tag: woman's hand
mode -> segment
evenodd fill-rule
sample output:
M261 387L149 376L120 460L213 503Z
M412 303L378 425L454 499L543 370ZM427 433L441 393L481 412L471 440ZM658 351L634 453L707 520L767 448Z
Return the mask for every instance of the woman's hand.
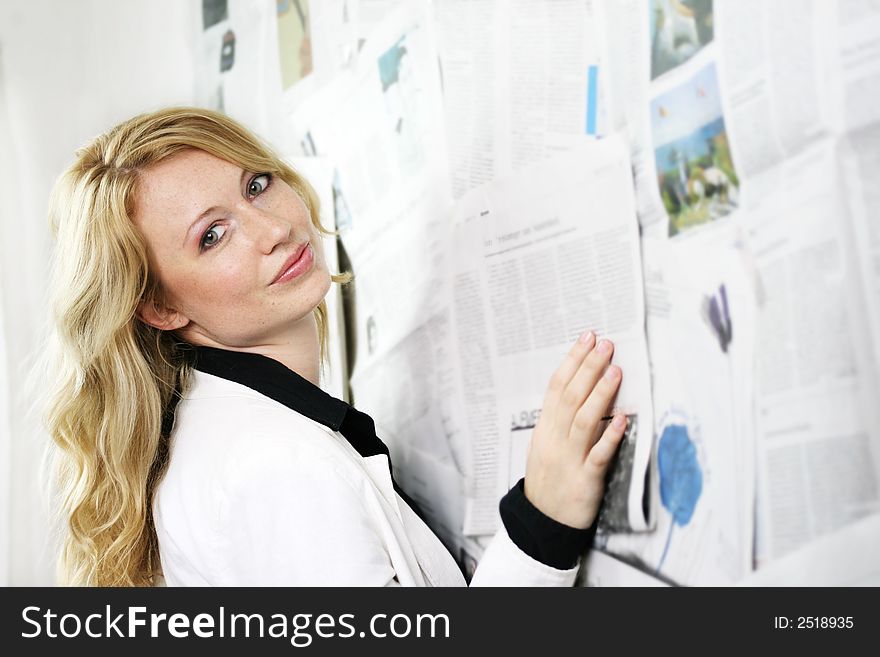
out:
M607 469L623 437L626 425L626 416L617 414L599 437L598 429L603 417L619 387L622 375L620 368L610 364L614 346L609 340L601 340L597 346L593 332L587 332L579 338L551 379L546 392L540 417L532 436L527 457L524 491L529 501L543 513L556 521L575 528L587 528L594 522L604 492Z

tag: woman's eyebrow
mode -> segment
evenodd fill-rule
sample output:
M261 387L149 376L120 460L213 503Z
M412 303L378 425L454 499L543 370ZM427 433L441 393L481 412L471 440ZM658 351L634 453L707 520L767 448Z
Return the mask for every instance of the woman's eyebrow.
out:
M181 245L184 246L189 238L195 226L199 224L204 218L212 212L218 209L221 206L214 205L200 213L189 226L185 234ZM246 178L249 172L247 170L243 170L240 177L239 186L243 185Z
M183 247L188 240L195 226L199 224L203 219L206 216L217 209L220 206L211 206L211 207L202 212L190 225L186 232L182 244Z

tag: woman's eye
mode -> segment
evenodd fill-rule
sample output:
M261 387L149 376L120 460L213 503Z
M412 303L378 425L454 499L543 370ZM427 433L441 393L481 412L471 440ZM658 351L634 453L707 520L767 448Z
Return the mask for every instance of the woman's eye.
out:
M271 180L271 175L267 173L256 176L248 183L248 196L256 196L263 192L269 187Z
M222 238L226 230L225 226L216 225L212 225L205 233L202 238L200 245L203 250L211 247L218 243Z

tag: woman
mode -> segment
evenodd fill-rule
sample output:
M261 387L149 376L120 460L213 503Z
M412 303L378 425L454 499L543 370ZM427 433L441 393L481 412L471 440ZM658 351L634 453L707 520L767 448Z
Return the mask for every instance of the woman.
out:
M63 583L90 585L152 585L163 575L169 585L386 585L457 585L465 583L453 559L407 503L391 478L387 451L368 416L319 390L318 383L327 330L324 298L332 282L345 283L347 276L329 274L322 250L317 198L308 184L243 127L221 114L195 108L171 108L131 118L82 148L53 191L49 215L55 236L53 373L47 423L56 444L56 477L64 532L59 569ZM486 552L471 583L571 585L601 500L606 469L623 435L626 418L616 417L599 436L600 421L620 383L620 369L610 365L612 345L587 333L576 343L551 380L531 445L525 478L501 501L503 525Z

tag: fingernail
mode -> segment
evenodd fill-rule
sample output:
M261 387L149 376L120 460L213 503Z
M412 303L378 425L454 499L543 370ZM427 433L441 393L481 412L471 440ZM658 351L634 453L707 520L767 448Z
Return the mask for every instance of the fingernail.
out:
M625 427L627 421L626 416L622 415L617 415L614 419L612 423L616 429L621 429Z
M594 336L592 331L588 330L580 335L579 340L581 343L588 344L593 340Z
M610 365L606 370L603 376L610 381L615 381L618 377L620 372L620 368L614 365Z
M599 353L604 354L608 354L611 350L611 345L610 341L606 340L599 341L598 349Z

